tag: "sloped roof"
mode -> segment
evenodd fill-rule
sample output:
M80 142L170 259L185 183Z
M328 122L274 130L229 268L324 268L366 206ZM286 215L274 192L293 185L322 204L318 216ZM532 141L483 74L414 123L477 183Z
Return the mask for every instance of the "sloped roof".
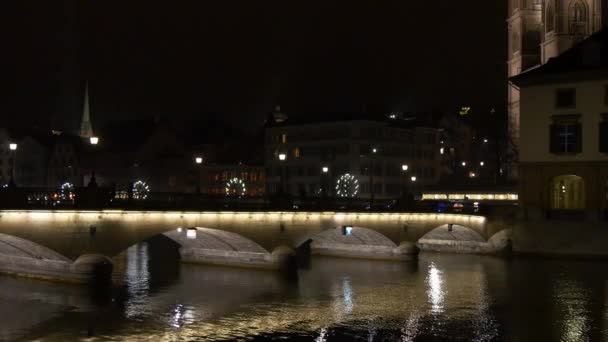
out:
M608 79L608 28L604 28L566 51L560 55L551 59L545 64L539 67L533 69L511 78L511 82L520 87L524 86L546 84Z

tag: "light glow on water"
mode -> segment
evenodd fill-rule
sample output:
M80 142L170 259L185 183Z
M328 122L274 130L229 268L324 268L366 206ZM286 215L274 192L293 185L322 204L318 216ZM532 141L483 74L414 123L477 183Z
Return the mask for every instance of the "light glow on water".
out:
M439 314L443 312L443 308L444 302L445 291L443 287L443 276L442 272L438 269L435 263L431 263L428 270L427 282L427 292L429 301L431 305L431 310L433 314Z

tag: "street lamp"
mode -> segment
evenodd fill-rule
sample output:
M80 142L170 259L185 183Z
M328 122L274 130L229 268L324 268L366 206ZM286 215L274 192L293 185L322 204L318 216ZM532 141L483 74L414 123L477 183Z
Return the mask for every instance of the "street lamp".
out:
M285 168L282 162L283 162L287 159L287 155L284 153L280 153L279 155L278 153L278 158L281 163L280 171L281 169L280 176L280 193L282 194L284 193L285 181L285 177L284 172L285 174Z
M466 161L462 161L461 165L464 167L466 167L467 164Z
M94 136L89 138L89 141L91 145L97 145L99 142L99 137Z
M484 167L483 166L485 165L484 161L480 161L480 166Z
M411 179L411 182L416 182L417 181L417 177L415 176L413 176L409 179Z
M401 175L402 183L402 198L405 198L406 192L405 178L409 169L409 165L405 164L402 164L401 168L403 172L402 177Z
M376 149L374 146L371 150L370 161L371 168L370 169L370 210L373 206L374 202L374 173L375 171L373 154L374 156L378 151L377 147Z
M327 178L329 171L329 167L327 166L323 166L321 169L322 173L321 186L322 187L321 192L321 196L323 197L327 197L328 193L327 189L328 191L329 186Z
M201 164L203 163L203 158L201 157L195 157L195 163L200 165Z
M11 187L15 187L14 175L15 163L15 159L16 151L18 147L17 143L9 143L9 149L11 152L12 162L10 176L9 186Z

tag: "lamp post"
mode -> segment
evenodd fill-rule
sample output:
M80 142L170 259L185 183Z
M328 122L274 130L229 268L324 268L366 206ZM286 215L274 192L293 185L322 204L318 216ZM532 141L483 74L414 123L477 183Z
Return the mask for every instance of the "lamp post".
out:
M195 166L197 167L196 171L197 177L197 186L196 193L199 194L201 193L201 176L200 167L203 163L203 157L201 156L195 156L194 159Z
M328 195L328 187L329 187L327 183L328 183L327 179L329 171L329 167L327 166L323 166L321 169L321 173L322 177L321 182L322 189L321 193L322 197L327 197Z
M375 170L374 163L374 156L378 151L379 150L375 147L371 149L370 162L371 167L370 170L370 209L372 209L374 202L374 174Z
M405 198L406 192L405 179L407 176L408 171L409 169L409 165L405 164L402 164L401 168L402 172L401 178L402 188L402 198Z
M278 156L279 161L281 165L280 170L280 186L279 190L281 194L284 194L285 190L285 168L284 163L287 159L287 155L284 153L280 153Z
M92 168L91 178L90 178L88 186L91 187L96 187L97 185L95 174L97 165L96 166L97 160L96 155L96 151L93 151L92 154L93 155L92 160L93 167ZM89 139L89 144L94 147L98 145L100 140L99 137L93 136L92 135Z
M14 176L15 162L16 152L18 147L17 143L9 143L9 147L11 158L11 167L10 176L9 187L14 188L16 185L14 180Z
M414 174L413 176L410 177L410 180L412 184L412 188L414 191L414 195L413 195L415 198L415 194L417 178Z

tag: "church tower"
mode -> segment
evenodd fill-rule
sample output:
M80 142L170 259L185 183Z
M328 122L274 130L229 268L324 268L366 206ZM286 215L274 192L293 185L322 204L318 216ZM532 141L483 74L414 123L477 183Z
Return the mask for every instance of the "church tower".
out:
M80 128L80 136L84 138L90 138L94 136L90 116L89 96L88 85L88 81L85 85L83 111L81 123Z
M604 13L608 9L608 5L602 3L608 0L509 0L508 37L508 78L513 77L525 71L543 64L565 51L581 40L598 31L607 23L607 17ZM519 102L519 89L512 84L508 85L508 112L509 134L514 152L518 151L520 113ZM511 165L509 174L513 178L517 178L516 165Z

